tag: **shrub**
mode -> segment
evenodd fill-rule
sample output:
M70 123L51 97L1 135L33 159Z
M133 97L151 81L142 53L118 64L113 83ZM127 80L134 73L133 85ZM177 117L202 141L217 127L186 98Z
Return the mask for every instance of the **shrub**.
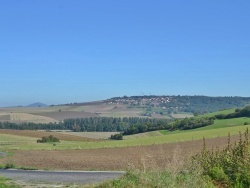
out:
M44 138L43 136L41 140L39 139L38 138L37 143L41 143L54 142L59 142L59 139L51 135L47 137L44 136Z
M250 144L249 139L248 128L243 137L240 132L240 138L238 143L230 144L230 134L228 137L228 146L222 150L210 151L206 149L205 140L204 143L204 148L201 154L194 157L194 161L198 162L201 166L203 170L203 174L208 176L216 183L220 185L225 185L225 187L236 187L240 188L246 187L250 187Z
M12 163L8 163L6 164L5 164L4 168L6 169L15 168L15 165Z
M123 140L123 134L122 133L118 133L120 134L111 135L110 139L115 140Z

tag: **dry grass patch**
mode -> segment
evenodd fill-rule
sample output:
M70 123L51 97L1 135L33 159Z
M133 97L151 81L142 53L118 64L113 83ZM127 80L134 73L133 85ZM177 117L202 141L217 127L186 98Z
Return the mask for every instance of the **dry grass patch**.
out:
M170 115L174 118L180 119L193 117L193 115L191 114L172 114Z
M77 136L82 137L93 139L107 139L111 137L111 135L117 134L120 132L62 132L62 134Z

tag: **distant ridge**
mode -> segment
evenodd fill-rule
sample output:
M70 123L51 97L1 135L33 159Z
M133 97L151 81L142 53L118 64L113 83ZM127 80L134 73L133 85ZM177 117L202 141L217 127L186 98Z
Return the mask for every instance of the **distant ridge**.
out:
M29 105L26 106L29 107L47 107L49 106L43 103L37 102Z

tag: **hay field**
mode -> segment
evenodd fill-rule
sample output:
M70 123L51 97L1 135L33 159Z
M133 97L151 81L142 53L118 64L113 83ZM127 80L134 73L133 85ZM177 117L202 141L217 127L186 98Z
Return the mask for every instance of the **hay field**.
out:
M8 113L4 112L6 113L0 113L0 121L7 121L19 123L22 122L26 122L43 123L58 122L58 120L48 117L39 115L35 115L26 113Z
M193 115L191 114L172 114L170 115L174 118L180 119L193 117Z
M128 135L124 136L125 141L126 140L131 139L142 138L149 137L162 136L162 134L158 131L154 131L150 132L140 133L132 135Z
M75 136L88 138L95 139L109 139L107 138L111 137L111 135L117 134L120 132L73 132L67 131L69 132L61 132L61 134L71 135Z

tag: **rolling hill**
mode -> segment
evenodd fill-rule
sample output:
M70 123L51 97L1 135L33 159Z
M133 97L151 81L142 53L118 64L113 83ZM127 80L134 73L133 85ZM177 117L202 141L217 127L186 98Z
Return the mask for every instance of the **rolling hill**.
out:
M98 117L134 117L149 118L166 119L192 117L194 115L218 111L224 109L243 107L250 104L250 97L219 97L197 96L133 96L129 97L126 96L122 97L116 97L105 100L81 103L74 103L48 106L40 102L34 103L25 107L18 107L0 108L0 121L28 122L29 121L38 123L42 123L50 121L54 122L63 121L64 119L73 118ZM11 113L15 113L18 118L13 119ZM27 114L31 115L29 119Z

